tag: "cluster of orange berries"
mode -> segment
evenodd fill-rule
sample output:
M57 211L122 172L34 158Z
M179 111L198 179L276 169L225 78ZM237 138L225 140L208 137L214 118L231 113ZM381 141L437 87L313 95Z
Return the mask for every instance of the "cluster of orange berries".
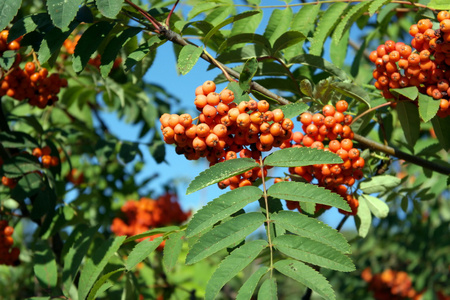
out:
M131 200L126 202L121 211L126 215L126 222L120 218L114 218L111 227L111 231L115 233L117 236L124 235L130 236L139 234L154 228L156 228L173 224L180 224L186 221L190 216L192 212L183 212L179 204L177 196L175 194L167 193L156 200L144 197L137 201ZM150 237L150 241L162 235L158 234ZM140 241L145 239L148 237L137 240Z
M450 95L450 13L447 11L442 11L438 13L437 18L440 23L439 29L435 30L432 29L433 25L432 21L428 19L421 19L418 23L411 26L409 32L413 38L410 46L403 43L390 40L377 47L377 50L371 52L370 59L377 66L373 72L373 76L376 81L374 85L378 89L382 91L382 95L387 99L394 98L388 89L393 88L403 88L416 85L421 93L428 95L441 102L437 115L443 118L450 115L449 103Z
M304 133L298 132L294 132L292 136L292 143L283 145L283 147L307 147L320 149L338 154L344 163L336 164L317 164L310 166L292 167L288 169L290 173L300 176L308 182L315 183L340 195L345 198L353 211L350 213L340 210L341 213L355 215L359 204L358 200L352 195L348 193L348 188L363 177L362 169L365 164L364 158L360 156L360 151L354 147L352 139L354 134L350 126L353 120L352 115L343 115L348 108L348 104L345 100L341 100L336 103L336 107L329 105L324 106L321 113L312 114L308 112L301 114L300 119ZM287 201L288 209L293 209L297 208L300 211L299 203ZM316 210L327 209L330 207L323 205L317 205Z
M6 95L20 101L28 99L30 105L39 107L41 109L54 103L59 100L57 95L62 87L67 87L67 80L64 78L60 78L59 74L56 73L50 74L46 68L40 68L37 70L34 62L27 62L22 70L19 65L21 59L19 54L17 54L15 64L13 68L6 72L4 77L0 80L0 97ZM7 39L9 32L8 30L3 30L0 34L0 49ZM20 50L20 45L19 40L15 40L8 44L8 47L14 50Z
M16 266L20 263L19 260L20 249L16 247L12 247L14 241L11 235L14 233L14 229L12 226L8 226L8 222L5 220L1 220L0 223L0 265L3 264L5 265Z
M406 272L402 271L396 271L388 269L378 274L372 274L370 267L364 269L361 275L364 280L369 283L369 289L373 291L375 299L380 300L390 300L388 299L396 300L409 299L418 300L422 299L422 294L414 290L411 279Z
M84 180L84 173L75 168L72 168L68 174L67 173L66 179L70 182L76 186L81 184Z
M227 88L216 94L216 84L211 81L207 81L195 89L195 106L201 112L198 118L199 123L193 124L193 118L188 114L163 114L160 119L162 132L166 143L176 145L176 153L184 154L187 159L195 160L205 156L211 165L222 161L237 158L237 153L242 157L259 159L262 151L269 151L274 147L279 147L291 137L294 124L290 119L284 117L282 109L269 110L269 103L264 100L258 102L254 100L243 101L238 104L234 102L234 93ZM241 186L249 185L263 175L261 171L254 169L219 183L219 187L225 188L229 185L231 189Z
M0 56L3 56L3 53L8 50L10 50L17 51L19 48L20 50L20 45L21 37L8 43L7 41L9 33L9 31L8 30L4 30L0 32Z

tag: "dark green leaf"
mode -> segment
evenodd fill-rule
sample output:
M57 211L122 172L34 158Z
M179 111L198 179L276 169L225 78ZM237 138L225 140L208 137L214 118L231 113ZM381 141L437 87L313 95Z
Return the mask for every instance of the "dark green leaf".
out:
M257 240L246 243L234 251L222 261L208 282L205 292L205 299L216 299L217 295L224 285L229 281L253 261L268 244L266 240Z
M251 299L252 296L256 288L258 283L263 275L267 273L269 269L267 266L261 266L250 276L240 288L237 295L236 300L246 300Z
M57 267L55 257L50 247L46 241L41 241L35 245L35 250L33 264L34 273L40 284L42 288L46 290L51 291L56 288L58 276Z
M288 30L292 19L293 15L292 9L289 7L283 10L277 9L273 10L273 11L268 22L263 35L269 40L272 46L276 40L284 33Z
M334 292L331 286L328 282L325 277L312 268L301 262L293 260L282 260L274 263L274 268L283 274L295 280L309 288L320 295L326 299L336 299Z
M420 134L420 118L418 109L416 105L410 102L398 102L396 108L399 120L403 130L406 141L412 148L418 139Z
M254 212L239 215L215 227L200 237L190 250L186 259L186 264L193 264L235 243L239 242L254 231L263 224L265 218L263 214Z
M6 177L13 178L19 177L31 172L40 170L41 166L37 158L32 155L28 153L22 153L18 155L5 160L2 166L3 171Z
M158 36L152 36L149 40L143 43L136 49L127 56L126 60L124 66L125 64L126 71L130 71L137 63L143 61L151 51L155 51L153 50L160 45L162 45L165 41L160 39Z
M369 208L373 215L378 218L386 218L389 212L389 207L385 202L380 199L366 194L362 194L362 196L367 202Z
M343 162L341 158L337 155L333 153L313 148L301 147L303 148L287 148L280 150L274 152L265 158L264 163L265 165L283 167L289 167L306 166L316 164L338 164Z
M145 259L161 244L164 239L164 237L160 236L151 241L147 239L139 242L136 245L130 253L126 261L125 265L128 271L135 267L138 263L142 262Z
M336 194L324 188L320 187L316 185L299 182L280 182L273 185L269 188L267 193L271 196L277 198L287 200L305 202L316 203L333 206L349 212L352 212L347 202L343 198Z
M69 26L69 28L63 31L59 28L55 27L47 32L43 37L42 43L40 45L38 53L39 53L38 59L41 64L45 63L51 58L53 54L59 52L64 42L69 36L75 28L79 25L79 21L73 21Z
M253 159L247 158L237 158L218 163L207 169L199 174L189 185L186 192L187 195L228 178L245 172L259 166Z
M8 38L8 42L9 42L27 34L39 28L50 25L52 24L50 17L47 13L40 13L38 14L30 15L23 18L15 22L11 28L10 27ZM19 2L21 1L16 1Z
M184 230L179 232L176 232L169 235L168 239L166 241L163 252L163 264L166 274L172 272L176 264L181 252L185 234Z
M113 24L105 21L101 21L93 24L85 31L77 43L74 53L73 58L72 65L75 72L81 72L84 68L88 62L91 56L97 49L108 34L113 28Z
M13 0L15 1L7 0L0 0L0 30L3 30L13 19L17 13L21 5L22 1L20 0Z
M343 80L347 80L348 76L345 72L326 60L319 56L308 54L303 54L294 57L288 61L290 65L296 63L314 67L323 70L331 75L336 76Z
M0 143L6 148L32 148L39 147L39 145L35 139L29 135L23 132L16 131L8 133L9 132L0 132Z
M238 211L246 206L262 197L262 192L259 188L252 186L246 186L228 192L220 196L198 210L190 221L186 230L186 236L189 238L201 232L205 229L211 226Z
M115 18L122 8L123 2L123 0L96 0L96 3L99 10L105 17L110 18Z
M272 54L275 55L277 52L301 42L305 40L306 36L302 33L298 31L294 31L293 30L285 32L279 37L279 38L275 40L272 50Z
M278 299L277 292L277 284L276 279L277 278L273 277L265 280L261 286L258 292L258 300L276 300Z
M0 58L0 67L4 70L6 71L10 69L14 63L16 58L16 51L10 50L8 50L3 52L1 57Z
M449 152L450 149L450 118L447 116L446 118L442 118L438 116L435 116L432 120L433 128L436 135L440 144L441 144L442 148Z
M343 272L350 272L355 270L355 267L351 260L351 259L332 247L319 242L302 237L293 235L283 235L274 239L273 243L276 248L283 253L295 259L322 267Z
M344 236L335 229L320 221L297 212L289 211L282 211L277 214L274 214L271 219L277 224L289 231L293 233L327 245L335 248L343 253L350 253L350 246Z
M253 77L256 73L258 68L258 63L256 58L252 58L248 60L247 60L240 75L239 80L239 85L241 89L245 91L249 91L250 89L250 85L252 81Z
M64 0L47 0L47 6L48 12L55 26L61 29L66 29L71 22L72 22L76 15L79 9L79 5L81 4L82 0L74 0L70 1Z
M361 87L357 85L351 83L339 82L335 82L331 84L331 87L338 91L342 94L352 98L356 100L364 102L369 108L371 107L370 102L370 97L366 91Z
M92 288L87 299L88 300L92 300L96 299L96 296L99 290L108 279L113 275L119 272L125 271L127 269L125 268L120 268L105 274L98 279Z
M150 153L155 160L158 164L163 162L165 159L165 153L166 155L165 148L165 143L160 139L156 139L154 138L151 145L149 147Z
M389 175L378 175L380 176L375 176L370 178L370 179L363 181L360 183L359 187L363 192L367 194L387 192L400 185L401 180L397 177Z
M358 230L358 235L362 237L362 238L366 237L370 229L372 218L372 216L369 208L365 198L361 197L359 197L359 204L357 214L355 217L355 223Z
M218 53L220 53L234 45L240 44L243 43L247 44L248 43L255 43L260 45L269 50L271 46L270 42L263 36L258 34L252 33L241 33L243 34L239 34L232 36L224 41L220 46L217 52Z
M125 163L129 163L134 160L136 156L139 151L139 145L136 143L127 142L123 142L120 148L119 155L120 159Z
M425 123L429 121L435 116L439 109L440 105L440 100L436 100L429 96L421 93L419 93L418 100L419 108L419 112L420 116Z
M113 239L109 239L103 242L94 252L92 257L88 258L80 274L78 296L79 299L85 299L87 296L91 288L94 284L97 278L103 270L109 260L115 253L119 248L122 244L126 237L127 236L120 236Z
M182 75L184 75L188 73L193 67L197 62L203 52L203 50L201 47L197 47L192 45L185 45L180 52L178 59L177 65L178 69Z
M392 93L395 95L402 95L409 99L414 101L415 100L417 99L419 93L417 88L416 86L411 86L411 87L392 89L390 89L391 93Z

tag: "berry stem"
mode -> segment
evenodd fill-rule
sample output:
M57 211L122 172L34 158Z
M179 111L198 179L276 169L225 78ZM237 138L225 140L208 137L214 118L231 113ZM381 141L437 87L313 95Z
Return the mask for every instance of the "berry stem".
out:
M159 34L160 32L161 34L161 25L155 18L150 15L144 10L137 5L133 3L129 0L125 0L126 4L127 3L134 8L150 22L153 26L155 28L154 31Z
M214 65L218 67L222 72L229 82L237 82L237 80L233 79L228 73L225 69L224 66L215 59L214 60L213 56L208 53L206 49L203 49L204 54L207 55Z
M264 165L263 160L261 155L260 157L260 165L262 176L261 176L263 188L263 193L265 204L266 216L267 230L267 234L270 252L270 267L271 275L270 274L271 278L273 274L273 245L271 239L271 235L270 228L271 222L269 213L269 209L267 193L264 174Z
M355 123L355 121L367 114L377 109L382 107L391 105L393 103L391 102L388 102L384 103L375 107L369 109L365 111L361 114L354 118L351 124L350 125L350 126Z
M170 19L176 7L179 2L179 0L177 0L173 6L166 20L166 27L169 28L171 27L169 25Z

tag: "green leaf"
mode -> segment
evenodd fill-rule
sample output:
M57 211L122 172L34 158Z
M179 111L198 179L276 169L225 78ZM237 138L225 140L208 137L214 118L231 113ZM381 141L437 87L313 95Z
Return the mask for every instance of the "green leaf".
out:
M259 166L253 159L247 158L237 158L218 163L207 169L199 174L189 185L185 194L188 195L199 190L228 178L245 172Z
M152 36L148 41L146 41L139 45L139 47L129 54L127 57L124 65L127 72L131 70L135 65L144 60L145 62L144 58L148 57L147 55L156 48L166 42L164 41L166 40L161 40L160 37L156 36Z
M16 59L17 55L16 51L10 50L8 50L3 52L1 57L0 58L0 67L4 70L6 71L10 69L13 65Z
M236 249L220 263L220 264L209 280L205 292L205 299L216 299L217 295L224 285L241 271L255 259L264 248L268 246L267 240L256 240L246 243L237 249Z
M244 66L239 78L239 85L241 89L245 91L249 91L250 89L250 85L252 81L253 76L256 74L258 67L258 63L256 58L255 57L250 59L245 62Z
M184 230L179 232L176 232L169 235L168 239L166 241L163 252L163 264L166 274L172 272L175 267L177 261L182 249L183 241L185 234Z
M203 52L203 48L194 46L192 45L187 45L182 48L182 49L179 54L177 65L178 69L182 75L185 75L191 70L198 60Z
M89 26L78 41L74 51L72 64L74 71L78 73L82 71L88 62L90 58L107 36L112 29L113 28L113 24L109 22L101 21Z
M436 116L431 120L432 122L434 131L442 148L449 152L450 148L450 134L449 136L450 128L450 117L442 118L438 116Z
M127 243L146 237L149 237L153 235L164 233L168 233L168 232L180 230L180 227L176 226L166 226L168 227L163 227L152 229L142 233L129 237L124 241L124 244Z
M39 145L37 141L32 137L24 132L15 131L13 132L0 132L0 143L6 148L32 148L39 147Z
M290 23L292 19L293 15L292 9L289 7L283 10L277 9L273 10L269 20L266 27L263 35L269 40L272 46L276 40L284 33L288 31Z
M249 17L247 17L247 18L235 21L231 30L230 37L240 34L249 33L254 33L258 27L263 17L263 13L262 12ZM270 41L269 44L270 46Z
M259 14L262 12L260 11L247 11L245 12L244 12L229 18L219 24L209 31L203 39L204 46L205 44L206 46L208 42L215 33L225 26L234 22L238 20L244 19L254 15Z
M158 137L159 138L154 138L149 148L150 153L157 163L159 164L165 161L165 153L166 155L165 147L165 143Z
M350 246L344 236L335 229L320 221L294 211L280 211L279 213L272 215L272 220L283 228L293 233L327 245L335 248L343 253L350 253Z
M218 53L220 53L230 48L231 46L243 43L253 43L258 44L262 46L267 50L271 49L271 45L268 39L263 36L258 34L252 33L241 33L243 34L239 34L232 36L224 41L220 46L217 52Z
M265 280L261 286L258 292L258 296L257 299L260 300L276 300L278 299L277 292L277 284L276 279L277 278L273 277Z
M280 182L273 185L269 188L267 192L270 196L281 199L295 201L305 202L316 203L333 206L342 209L346 211L351 212L351 210L347 202L343 198L336 194L324 188L320 187L316 185L299 182Z
M39 56L38 57L40 63L42 64L48 61L54 53L59 52L64 42L69 36L75 28L79 25L79 21L72 21L68 28L63 31L59 28L55 27L47 32L43 37L42 43L40 45L38 52Z
M394 94L395 95L401 95L411 100L416 100L419 94L418 89L416 86L412 86L410 87L402 88L390 89L390 92Z
M356 21L356 19L360 18L363 13L367 11L367 9L371 3L370 1L368 2L362 2L358 4L352 6L345 16L339 22L333 33L332 39L334 46L338 46L339 42L343 38L345 31L347 34L350 30L350 26Z
M237 103L238 104L243 101L249 101L250 99L249 94L244 91L241 89L238 82L230 82L227 86L227 88L233 91L235 98L233 102Z
M358 235L362 237L362 238L366 237L370 229L372 218L372 216L369 208L365 198L361 197L359 199L358 198L359 204L357 213L355 217L355 223L358 231Z
M326 299L330 299L335 300L335 295L333 289L324 276L312 268L301 262L293 260L282 260L274 263L274 268L283 274L295 280L309 288L313 291L317 293Z
M355 270L355 267L351 260L351 259L332 247L316 241L303 237L292 235L283 235L275 238L273 241L274 246L283 253L295 259L322 267L343 272L350 272Z
M262 197L262 192L259 188L252 186L246 186L228 192L213 200L196 212L186 228L186 237L189 238L201 232L205 229L211 226L229 216Z
M284 113L284 117L287 118L292 119L298 116L302 113L308 110L309 106L306 103L298 101L299 102L292 103L285 105L281 106L280 108L283 112Z
M419 114L422 119L425 123L429 121L435 116L439 109L440 104L440 100L436 100L429 96L421 93L420 92L418 98L419 110Z
M246 300L251 299L252 296L256 288L258 283L262 277L264 275L268 272L269 268L266 266L261 266L250 276L240 288L237 295L236 300Z
M96 296L99 290L108 279L113 275L119 272L125 271L127 269L125 268L120 268L105 274L98 279L92 288L87 299L88 300L92 300L96 299Z
M10 178L14 178L19 177L31 172L40 170L41 166L37 158L32 155L28 153L22 153L18 155L5 160L2 166L3 171L6 177Z
M348 46L350 34L350 30L347 30L339 41L337 45L335 46L331 46L330 49L330 56L332 61L337 67L342 68L344 64L348 50Z
M298 31L291 30L284 33L275 41L272 49L272 53L274 56L278 52L288 47L292 46L301 42L305 40L306 36L302 33Z
M94 284L97 278L103 270L109 260L115 253L119 249L123 242L126 238L126 236L120 236L113 239L109 239L105 241L94 251L93 256L88 258L80 274L78 296L79 299L85 299L87 296L91 288Z
M66 29L73 20L77 14L80 5L82 1L80 0L73 0L69 1L65 0L47 0L47 6L48 12L55 26L61 29Z
M413 148L420 135L420 118L418 109L416 105L410 102L398 102L396 108L398 115L399 120L403 130L406 141Z
M51 21L50 16L46 13L41 13L37 14L29 15L15 22L9 30L8 41L9 42L27 34L41 27L51 25ZM19 3L21 1L16 1Z
M147 239L139 242L136 245L130 253L127 260L126 261L125 266L128 271L135 267L138 263L142 262L145 259L161 244L165 237L161 236L160 236L151 241Z
M341 158L337 155L333 153L313 148L301 147L303 148L287 148L275 151L264 159L264 165L283 167L292 167L305 166L317 164L338 164L343 162Z
M314 33L309 52L310 54L320 56L322 52L324 43L326 39L333 30L338 22L341 20L341 16L344 11L347 7L347 3L335 3L329 6L321 18Z
M359 187L364 193L368 194L377 193L381 193L391 191L391 190L399 185L401 181L398 177L393 176L389 175L378 175L380 176L375 176L370 178L370 179L363 181L360 183Z
M369 9L368 11L370 15L371 16L377 12L383 5L388 3L391 1L389 0L376 0L372 1L369 7Z
M142 28L131 27L122 31L116 36L110 40L108 44L105 48L102 54L101 58L101 62L100 71L103 78L106 78L111 70L118 55L123 46L135 36L142 31Z
M206 11L213 9L217 7L217 3L213 2L206 2L204 3L200 3L197 5L193 6L193 7L188 14L187 18L188 20L193 18L199 14Z
M331 87L338 91L342 94L364 103L370 108L371 107L370 102L370 97L366 91L361 87L357 85L351 83L339 82L335 82L331 84Z
M125 163L129 163L134 160L136 156L139 151L139 144L135 143L127 142L123 142L120 149L119 154L120 159Z
M226 247L239 242L262 225L265 219L263 214L256 212L252 212L239 215L215 227L200 237L190 250L186 259L186 264L193 264L213 254Z
M55 257L50 247L46 241L41 241L36 244L35 249L34 255L33 264L34 273L40 284L42 288L46 290L51 291L56 288L58 276L57 267Z
M348 76L345 72L326 60L319 56L308 54L304 54L293 57L289 60L289 64L293 64L296 63L314 67L323 70L331 75L336 76L343 80L349 80Z
M115 18L122 8L123 2L123 0L96 0L96 5L99 10L105 17L110 18Z
M0 0L0 30L3 30L13 19L16 15L18 11L21 6L22 1L20 0L10 1L12 0Z
M363 194L362 195L362 196L367 202L369 208L373 215L378 218L386 218L389 212L389 207L385 202L378 198L369 195Z
M427 7L430 8L438 10L450 10L450 4L445 0L432 0L428 3Z

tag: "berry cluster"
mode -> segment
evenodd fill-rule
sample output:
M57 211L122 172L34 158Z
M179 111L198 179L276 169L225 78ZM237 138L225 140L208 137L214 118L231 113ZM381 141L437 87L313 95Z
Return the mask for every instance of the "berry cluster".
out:
M282 109L269 110L269 103L264 100L258 102L254 100L243 101L238 104L234 102L234 94L230 89L225 89L216 94L216 85L211 81L207 81L197 88L195 92L196 96L194 103L197 109L201 112L198 118L199 123L193 124L193 118L188 114L163 114L160 119L162 132L166 143L176 145L176 153L184 154L187 159L195 160L205 156L211 165L222 161L237 158L237 153L242 157L259 159L262 151L269 151L274 147L280 147L283 143L291 138L293 126L292 120L285 118ZM264 174L257 168L219 183L220 189L229 186L233 189L240 186L249 185Z
M388 89L393 88L402 88L412 86L418 87L419 91L432 97L436 100L440 101L440 105L437 115L443 118L450 115L449 105L450 93L450 13L446 11L442 11L436 16L440 24L440 28L436 30L432 29L433 25L432 21L428 19L421 19L418 23L411 26L409 32L412 37L411 46L405 44L401 42L387 41L382 45L378 46L376 51L372 51L370 55L370 60L377 66L372 75L376 81L374 85L378 89L382 91L382 95L387 99L394 98Z
M19 48L20 50L20 42L21 38L19 38L8 43L7 41L9 33L9 31L8 30L4 30L0 32L0 57L3 56L3 53L8 50L10 50L17 51Z
M357 199L348 193L348 187L351 187L355 182L363 177L362 169L365 164L365 160L360 155L360 151L354 147L352 139L354 134L350 127L353 119L351 115L343 115L348 108L348 104L345 100L341 100L336 103L336 107L329 105L325 105L321 113L312 114L308 112L303 113L300 117L304 134L300 132L294 132L292 136L293 145L290 143L282 146L291 147L307 147L321 149L335 153L339 155L344 163L329 165L331 164L319 164L310 166L292 167L288 169L290 173L300 176L308 182L316 183L320 186L324 187L340 195L346 199L352 210L352 215L356 214L359 203ZM288 202L288 208L300 210L298 202ZM327 209L330 207L323 205L317 205L316 210ZM340 210L341 213L348 214L347 212Z
M0 97L6 95L20 101L27 99L30 105L38 107L42 109L55 103L58 99L57 95L62 87L67 87L67 80L64 78L60 78L59 74L55 73L49 75L48 69L39 67L37 70L34 62L27 62L22 69L19 65L21 59L19 54L17 54L15 63L13 67L5 73L5 75L0 82ZM9 34L9 30L3 30L0 34L0 50L4 44ZM8 49L15 50L20 50L20 45L19 40L14 40L8 44Z
M191 212L183 212L178 202L177 196L173 194L168 193L155 200L143 197L138 201L129 200L125 204L120 210L126 215L126 222L120 218L114 218L110 229L117 235L125 235L130 236L139 234L154 228L165 226L172 224L180 224L186 221L190 217ZM151 240L161 235L155 235L150 237ZM146 239L146 237L138 240L139 241Z
M369 267L362 271L361 275L364 280L369 283L369 288L374 294L374 298L378 300L401 299L422 299L422 294L414 290L411 279L406 272L402 271L396 271L388 269L378 274L372 274L371 270Z
M11 235L14 233L14 229L12 226L8 226L8 222L4 220L0 220L0 265L3 264L12 266L16 266L20 263L19 260L20 249L16 247L12 247L14 241Z
M84 175L82 172L75 168L74 168L67 174L66 178L67 180L76 186L81 184L84 180Z

